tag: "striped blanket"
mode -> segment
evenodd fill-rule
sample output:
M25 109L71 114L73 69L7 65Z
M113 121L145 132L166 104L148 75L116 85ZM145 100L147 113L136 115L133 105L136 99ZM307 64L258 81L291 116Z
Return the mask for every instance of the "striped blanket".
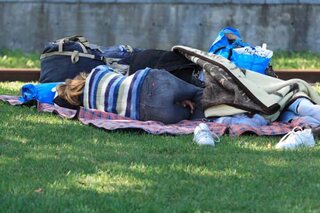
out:
M135 74L128 76L124 76L121 74L116 73L107 66L103 65L100 65L93 70L89 75L86 80L84 89L83 104L85 108L90 109L96 109L117 114L134 119L139 120L140 93L141 87L145 78L148 74L151 68L145 68L147 69L137 71Z
M195 128L201 121L195 121L185 120L176 124L166 125L160 122L150 121L140 121L131 119L123 116L108 112L104 112L99 110L81 108L77 111L48 104L38 103L36 108L40 112L47 112L56 114L62 118L73 119L78 119L83 125L90 125L107 130L126 129L131 129L142 130L151 134L166 134L175 135L192 134ZM232 125L228 126L211 122L206 122L210 129L210 130L220 136L228 133L231 136L238 136L247 133L261 135L283 135L290 131L293 127L306 125L306 121L301 118L295 120L290 123L272 122L270 125L258 127L254 127L247 125ZM0 95L0 100L8 103L11 105L21 105L23 104L16 96Z

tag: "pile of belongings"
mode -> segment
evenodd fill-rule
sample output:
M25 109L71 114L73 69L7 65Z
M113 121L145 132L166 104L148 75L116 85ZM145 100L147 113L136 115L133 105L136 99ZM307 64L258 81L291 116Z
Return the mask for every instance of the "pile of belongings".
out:
M228 59L236 65L237 67L257 72L263 74L268 74L267 71L269 67L270 62L273 55L273 51L267 49L267 45L265 43L261 46L253 47L246 43L242 41L240 34L238 30L231 27L226 27L220 31L217 37L210 47L209 52L218 55L220 55Z

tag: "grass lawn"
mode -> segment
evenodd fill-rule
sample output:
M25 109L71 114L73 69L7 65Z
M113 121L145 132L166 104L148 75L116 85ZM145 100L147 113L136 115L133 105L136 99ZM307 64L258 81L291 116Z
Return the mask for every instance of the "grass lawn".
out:
M320 69L320 53L302 52L279 51L274 51L274 55L272 58L272 64L275 70L282 69L292 69L307 70Z
M25 53L19 50L0 49L0 68L39 68L40 66L40 55L36 53Z
M109 132L83 125L76 121L63 119L48 113L39 113L33 108L13 106L0 102L0 180L0 210L6 212L231 212L319 212L320 183L319 185L320 170L319 145L311 149L302 149L294 151L278 151L273 148L280 137L243 136L234 138L223 136L220 143L215 147L201 147L192 142L192 135L182 136L157 136L131 131L117 131ZM18 95L21 82L0 83L0 94Z
M136 131L105 131L88 126L83 126L78 121L62 119L49 113L38 113L35 108L11 106L0 101L0 212L146 212L319 212L320 182L320 146L310 149L301 149L293 151L279 151L274 149L274 145L279 141L280 137L261 137L250 135L232 138L228 136L223 136L220 143L213 147L201 147L192 142L192 135L180 136L156 136ZM19 88L25 83L17 82L0 83L0 94L19 95Z
M279 51L275 51L271 63L275 70L282 69L296 69L305 70L320 69L320 53L302 52ZM27 54L15 49L14 51L5 49L0 50L0 68L14 68L18 67L29 68L40 68L40 63L39 59L40 55L36 53L29 53Z

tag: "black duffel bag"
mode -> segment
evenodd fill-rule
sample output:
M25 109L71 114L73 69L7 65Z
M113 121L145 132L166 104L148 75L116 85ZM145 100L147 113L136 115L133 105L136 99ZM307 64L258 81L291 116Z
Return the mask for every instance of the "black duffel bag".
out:
M81 72L85 72L89 73L94 68L99 65L106 64L106 60L102 53L96 45L89 44L86 38L82 36L70 36L72 37L67 37L51 42L46 45L44 50L40 57L41 65L41 69L39 83L57 82L64 81L67 79L73 78Z

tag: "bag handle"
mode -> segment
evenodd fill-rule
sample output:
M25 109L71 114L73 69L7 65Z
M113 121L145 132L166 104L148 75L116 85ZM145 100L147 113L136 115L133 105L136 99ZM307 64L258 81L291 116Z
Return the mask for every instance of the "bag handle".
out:
M41 60L42 60L48 57L55 56L70 56L71 61L73 64L78 62L81 56L82 57L88 58L100 61L106 63L109 61L108 58L106 58L102 56L101 57L86 53L82 53L78 51L66 51L62 52L54 51L56 52L45 53L41 54L40 59Z
M218 48L214 51L212 52L215 54L219 51L223 49L228 49L228 55L227 59L230 60L232 56L232 52L233 54L232 50L239 47L250 46L247 43L243 42L240 40L235 40L234 42L227 46L222 46Z
M78 43L82 49L83 53L88 53L87 48L91 48L89 47L89 43L85 37L81 36L74 35L76 36L71 36L62 38L57 40L56 42L58 43L58 52L63 52L63 46L65 42L69 41L78 42Z
M212 53L215 54L219 51L223 49L226 49L228 47L226 46L222 46L218 48ZM227 59L230 60L232 55L232 48L230 48L228 52L228 56Z

